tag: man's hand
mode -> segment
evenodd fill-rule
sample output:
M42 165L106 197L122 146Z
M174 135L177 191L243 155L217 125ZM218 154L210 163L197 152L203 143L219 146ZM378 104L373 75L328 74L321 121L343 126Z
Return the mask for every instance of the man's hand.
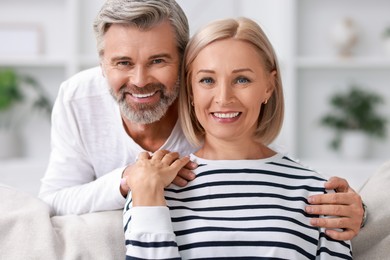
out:
M183 187L187 185L189 181L193 180L197 176L191 171L198 167L198 165L194 162L189 161L178 173L176 177L174 179L172 183L178 186ZM123 173L122 179L120 185L120 191L123 197L126 197L130 189L129 188L126 182L126 178L129 173L131 172L133 165L128 165L125 169Z
M309 197L308 200L311 205L306 207L306 212L311 214L333 216L333 218L315 218L311 219L311 224L314 226L327 228L326 233L329 237L338 240L350 240L359 233L363 218L363 211L362 200L359 194L355 192L351 187L350 189L348 182L344 179L336 177L332 177L325 184L325 188L329 190L336 190L337 193L330 194L316 195ZM343 229L340 231L331 229Z
M197 168L198 166L195 162L189 161L178 173L178 174L175 178L172 183L178 186L183 187L187 185L189 181L192 181L197 176L191 171Z

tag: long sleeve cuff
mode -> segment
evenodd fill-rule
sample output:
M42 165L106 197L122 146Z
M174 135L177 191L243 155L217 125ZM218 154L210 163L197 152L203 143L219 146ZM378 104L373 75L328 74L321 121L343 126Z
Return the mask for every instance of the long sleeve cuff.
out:
M168 207L160 206L146 207L148 206L139 206L131 208L131 226L129 231L136 233L173 233L172 222L171 224L171 219Z
M107 198L101 198L108 202L108 204L101 209L97 209L100 210L108 210L123 209L124 206L127 199L123 197L120 191L120 182L122 177L122 173L126 167L123 167L116 169L109 174L106 174L95 181L100 182L100 185L104 185L105 186L107 191L104 196L110 196Z

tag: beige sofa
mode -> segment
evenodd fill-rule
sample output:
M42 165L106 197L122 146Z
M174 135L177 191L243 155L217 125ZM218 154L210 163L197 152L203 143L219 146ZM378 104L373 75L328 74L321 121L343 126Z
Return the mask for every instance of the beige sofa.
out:
M0 228L1 232L0 241L0 259L59 259L63 260L70 259L92 259L96 260L103 259L125 259L124 239L122 225L122 210L112 211L74 216L76 215L50 217L48 206L35 197L4 185L0 185ZM369 216L365 227L353 241L353 247L354 259L363 260L390 259L390 209L389 205L390 199L390 160L362 186L360 192L368 208Z
M383 165L374 175L372 175L362 187L359 192L368 208L368 218L365 226L356 238L352 241L354 260L379 260L390 259L390 161Z

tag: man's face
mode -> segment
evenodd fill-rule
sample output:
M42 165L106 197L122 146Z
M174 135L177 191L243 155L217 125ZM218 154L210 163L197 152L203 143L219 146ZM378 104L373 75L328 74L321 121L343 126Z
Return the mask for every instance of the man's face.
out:
M179 90L178 76L179 70L179 56L174 33L172 26L168 22L164 22L146 31L141 31L137 27L117 24L112 25L107 31L104 37L104 52L102 58L102 64L103 72L107 79L110 87L110 91L112 95L118 103L120 107L122 115L132 122L142 124L148 124L159 120L166 113L169 106L176 100Z

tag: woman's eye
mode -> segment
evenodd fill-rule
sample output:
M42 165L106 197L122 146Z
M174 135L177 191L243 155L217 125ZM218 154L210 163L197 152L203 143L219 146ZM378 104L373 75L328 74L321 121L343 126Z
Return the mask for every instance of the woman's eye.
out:
M241 77L237 78L236 82L240 84L244 84L250 82L250 80L244 77Z
M203 78L198 82L205 84L211 84L215 81L211 78Z

